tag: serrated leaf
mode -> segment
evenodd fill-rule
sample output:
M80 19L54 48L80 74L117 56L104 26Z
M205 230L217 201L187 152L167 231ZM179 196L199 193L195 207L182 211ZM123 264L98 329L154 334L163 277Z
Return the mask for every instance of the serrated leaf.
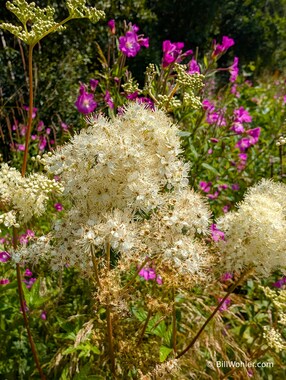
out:
M164 362L172 351L173 351L173 349L165 346L161 346L160 349L159 354L160 362Z
M143 309L134 309L136 308L132 309L132 311L136 318L141 322L145 321L147 317L147 311L146 311Z

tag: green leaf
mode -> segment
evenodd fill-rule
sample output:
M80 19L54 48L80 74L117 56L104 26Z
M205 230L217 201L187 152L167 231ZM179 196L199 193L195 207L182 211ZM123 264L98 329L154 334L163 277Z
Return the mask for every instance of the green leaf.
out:
M147 310L146 312L143 308L139 309L134 309L136 308L132 309L132 311L136 318L141 322L145 321L147 317Z
M160 361L160 362L164 362L172 351L173 351L173 349L165 346L161 346L160 349L159 353Z
M210 165L206 163L202 163L202 167L203 167L208 170L212 171L214 174L219 175L219 173L215 168Z

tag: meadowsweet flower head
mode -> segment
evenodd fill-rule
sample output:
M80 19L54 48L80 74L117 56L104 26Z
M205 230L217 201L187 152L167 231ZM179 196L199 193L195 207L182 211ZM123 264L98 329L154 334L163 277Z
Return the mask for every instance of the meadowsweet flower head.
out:
M249 189L245 196L244 200L238 206L238 210L226 214L217 221L217 227L225 233L225 240L217 242L223 256L226 271L239 271L246 267L254 267L258 275L264 276L268 275L277 268L286 271L286 258L285 254L286 246L285 240L286 226L285 214L286 204L286 186L281 183L275 183L269 180L263 180L257 185Z
M58 148L52 155L44 154L42 161L46 169L54 175L60 175L61 181L65 188L65 196L72 199L72 207L55 225L52 235L53 243L49 246L49 239L39 239L32 246L24 247L20 253L23 258L30 256L36 261L39 257L50 259L52 267L56 269L67 264L75 265L85 273L92 271L91 252L103 252L108 241L113 252L120 252L121 260L131 261L134 256L143 261L148 256L153 264L140 274L150 277L155 276L151 269L158 268L158 263L181 275L200 274L206 262L206 248L199 240L200 235L209 233L209 223L210 213L207 205L200 195L189 189L188 184L189 165L181 161L178 156L181 152L178 130L162 111L148 109L134 102L126 108L124 113L111 121L101 116L90 120L90 126L73 137L70 143ZM161 278L157 277L157 283L162 282Z

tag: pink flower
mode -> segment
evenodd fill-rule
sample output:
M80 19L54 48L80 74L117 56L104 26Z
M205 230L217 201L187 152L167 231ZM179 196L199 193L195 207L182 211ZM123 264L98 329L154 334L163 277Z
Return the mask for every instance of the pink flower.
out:
M31 277L33 274L30 269L27 268L24 273L24 276L27 277Z
M36 114L38 110L38 108L33 108L32 114L32 118L33 120L36 116ZM23 105L23 107L22 108L28 112L29 110L29 106Z
M238 122L242 123L244 122L248 123L252 121L252 118L248 111L246 110L242 107L238 108L240 109L235 109L234 112L235 121Z
M200 189L206 193L208 193L210 191L212 184L212 182L208 182L200 181L199 184L199 186L202 188Z
M206 99L202 101L203 109L211 112L215 109L215 106L207 99Z
M47 318L47 316L46 311L42 311L41 316L40 314L40 318L43 320L46 320Z
M69 127L68 125L62 122L61 121L61 126L64 131L68 131Z
M59 212L63 210L63 205L60 203L56 203L55 205L54 203L54 208Z
M231 303L231 300L228 298L227 298L220 307L219 310L220 311L222 312L227 310ZM221 302L223 298L218 298L219 303Z
M114 107L114 103L112 99L109 91L107 90L106 90L104 99L107 104L109 108L113 109Z
M6 285L10 283L10 280L8 279L0 279L0 285Z
M79 95L75 103L75 105L80 113L87 114L88 114L94 111L97 106L97 104L94 99L94 95L92 94L90 94L85 91L85 87L82 85L80 86Z
M223 274L220 279L221 282L225 282L233 278L233 274L229 272L227 272Z
M234 184L230 187L232 187L232 190L237 191L241 188L240 187L239 184Z
M139 94L138 95L138 91L136 91L132 93L126 95L126 98L130 100L133 100L137 99Z
M234 41L233 39L226 36L223 36L222 40L222 44L216 44L216 40L214 40L214 49L212 55L213 59L214 58L222 54L232 46L234 45Z
M238 57L234 57L234 61L232 65L229 67L229 71L231 75L230 78L230 82L232 82L232 83L236 81L239 71L238 66L239 59Z
M150 109L153 111L155 110L155 106L153 101L147 97L140 97L136 99L136 102L139 104L144 104L145 106L145 108Z
M39 150L42 150L40 151L44 150L47 144L47 140L46 137L41 135L40 137L39 135L39 145L38 143Z
M10 260L11 259L11 255L6 251L2 251L1 253L0 251L0 262L3 262L4 263Z
M193 53L192 50L189 50L183 54L182 55L182 50L184 47L184 43L182 42L177 42L173 43L169 40L165 40L164 42L163 40L163 59L162 64L163 68L164 68L168 67L171 63L176 62L180 62L182 58Z
M146 268L142 268L140 272L138 274L139 276L144 278L147 281L156 279L156 282L160 285L161 285L163 281L162 282L162 277L156 274L155 269L151 267L144 267Z
M91 90L92 91L94 92L96 89L99 82L98 80L94 79L90 79L90 83L89 81Z
M217 191L216 190L214 194L209 194L207 195L209 199L214 200L215 198L216 200L219 195L219 192Z
M129 25L129 29L124 36L119 37L119 49L125 56L130 57L135 57L138 53L142 47L148 48L149 46L149 38L144 38L143 35L138 35L137 32L139 31L139 27L130 23Z
M235 146L238 147L241 152L245 152L245 150L249 148L252 145L249 138L243 138L239 140Z
M26 285L26 288L29 289L31 288L36 281L37 279L32 277L27 280L23 280L23 281Z
M225 214L226 213L229 211L230 207L230 205L226 205L224 206L223 206L222 210Z
M206 118L206 122L211 125L214 124L216 124L218 126L226 126L226 121L222 115L216 112L211 112L213 113L208 113Z
M187 72L187 73L192 75L193 74L200 73L200 68L196 60L193 58L189 63L189 68Z
M39 121L38 125L37 126L37 131L42 131L44 127L44 122L43 121Z
M260 135L261 129L262 128L258 127L247 131L246 132L250 137L250 139L251 145L255 145L258 141Z
M31 230L28 229L25 234L22 234L19 239L21 245L22 244L27 244L31 238L33 238L35 235L35 233Z
M116 32L115 23L115 21L116 20L113 19L109 20L107 24L110 30L110 32L113 36Z
M239 122L234 122L232 125L232 127L230 129L234 131L237 134L242 134L245 130L243 124L242 124Z
M278 288L282 288L286 283L286 278L285 276L283 277L271 285Z
M223 232L218 229L216 224L212 224L210 227L212 238L214 241L225 240L225 236L224 232Z
M25 145L23 144L16 144L16 150L19 151L25 151Z
M210 138L210 141L214 143L218 143L219 139L215 138Z

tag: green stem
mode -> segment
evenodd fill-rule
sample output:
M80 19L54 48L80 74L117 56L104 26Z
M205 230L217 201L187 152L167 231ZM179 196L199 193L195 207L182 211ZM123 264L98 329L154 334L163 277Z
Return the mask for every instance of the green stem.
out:
M182 352L177 355L177 359L184 355L185 353L191 349L198 339L208 324L213 318L228 297L235 289L249 274L249 273L253 271L253 269L252 268L243 272L243 273L239 278L229 289L226 294L218 305L213 312L207 319L198 332L189 344Z
M172 298L173 302L172 311L172 323L173 331L172 342L174 353L178 352L177 351L177 329L176 316L176 312L175 295L175 291L173 287L172 289Z
M148 313L143 327L138 340L137 345L138 346L139 346L143 338L148 325L149 321L151 317L151 315L152 315L150 310L148 310Z
M33 51L34 45L29 45L28 67L29 79L29 109L28 124L26 134L25 147L21 173L24 177L26 172L27 166L28 154L30 138L31 134L32 126L33 104Z
M107 300L106 310L107 328L108 340L109 356L111 367L111 371L114 376L115 376L115 362L114 347L113 334L112 321L110 303L110 298L108 295ZM110 244L109 241L106 245L106 260L108 272L110 269Z
M24 295L22 287L22 282L20 266L19 264L16 264L17 281L18 291L21 309L24 321L24 324L27 332L28 338L32 352L33 357L38 371L40 376L41 380L46 380L45 376L42 371L35 344L32 335L31 330L29 325L29 321L26 312L26 307ZM15 228L13 228L13 244L15 250L17 246L17 233Z

